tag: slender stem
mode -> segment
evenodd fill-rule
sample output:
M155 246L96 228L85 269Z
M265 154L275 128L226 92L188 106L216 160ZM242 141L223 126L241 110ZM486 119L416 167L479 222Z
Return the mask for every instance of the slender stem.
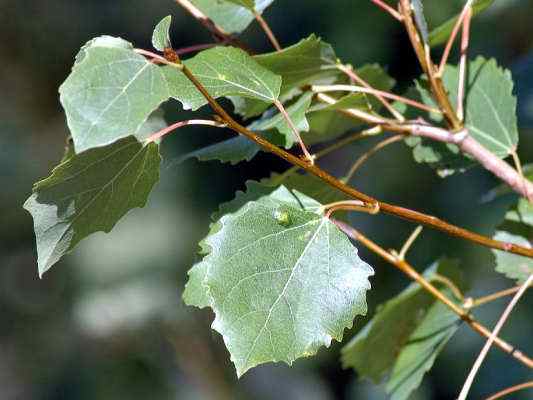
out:
M337 68L341 71L345 73L350 79L358 83L364 87L367 91L366 93L373 94L385 107L395 118L401 122L406 121L402 114L397 111L385 98L388 94L388 93L374 89L363 79L349 66L346 66L341 64L337 64Z
M459 80L457 100L457 115L460 121L464 121L465 114L464 110L465 106L465 88L466 84L467 62L467 55L469 43L470 29L470 23L472 15L472 8L468 6L464 19L462 31L461 48L460 64L459 69Z
M255 11L254 16L257 21L265 33L271 43L276 50L276 51L280 51L282 49L277 39L273 33L269 25L268 24L259 12Z
M529 381L524 383L512 386L496 393L487 398L486 400L496 400L501 398L509 394L522 390L529 388L533 388L533 381Z
M398 120L404 123L405 118L386 101L385 98L389 98L420 109L428 112L442 114L441 110L401 96L392 93L381 91L376 89L352 85L333 84L335 85L312 85L311 90L317 93L344 91L372 94L381 101L382 100L391 107L394 111L393 113ZM400 114L397 117L396 114Z
M323 207L326 211L325 215L328 219L335 211L346 210L357 211L367 213L373 215L379 213L379 203L368 204L357 200L347 200L343 201L340 201L324 205Z
M385 1L379 0L371 0L374 4L388 13L392 16L399 21L402 21L402 15L389 5L384 2Z
M475 378L487 354L506 321L519 300L526 291L531 283L533 283L533 274L529 276L529 277L512 299L502 314L494 329L491 333L486 343L475 362L468 376L459 395L458 400L466 400L468 394Z
M399 253L398 254L398 258L405 260L407 253L414 243L422 231L424 226L420 225L415 228L415 229L408 238L402 247Z
M195 52L203 50L214 47L218 45L217 43L207 43L205 44L201 44L190 46L185 47L177 49L175 51L179 56L193 52Z
M226 124L229 128L246 137L265 149L292 164L297 165L326 183L353 198L368 203L377 203L375 199L347 185L318 167L303 160L274 145L260 136L236 122L218 103L192 73L183 63L175 63L174 67L183 72L204 97L219 117L220 121ZM384 202L379 202L380 210L392 215L409 220L418 224L423 224L464 239L489 247L527 256L533 258L533 249L495 240L469 231L465 229L452 225L435 217Z
M373 114L354 108L346 109L339 110L339 112L348 116L355 119L360 120L370 124L383 125L387 124L391 126L396 126L396 120L392 119L387 119L375 114ZM324 93L317 93L316 98L324 103L332 105L336 103L338 100Z
M429 282L408 263L404 260L402 260L388 252L352 227L338 220L332 220L341 230L351 238L361 243L370 250L384 259L421 285L422 287L438 300L444 304L455 313L475 331L487 338L491 337L491 333L488 329L478 322L463 308L459 306L449 299L433 285ZM493 342L503 350L528 367L533 369L533 360L528 357L500 338L496 337Z
M455 24L445 47L438 71L437 75L442 76L449 57L450 52L456 37L462 24L468 9L470 8L474 0L468 0L463 9Z
M472 308L486 304L493 301L513 294L520 290L521 286L517 286L512 288L507 289L485 296L476 299L472 299L471 304Z
M370 158L375 154L381 150L389 145L399 141L403 140L405 136L400 134L388 138L378 143L368 151L361 155L352 166L346 176L343 181L347 183L352 179L354 175L361 166Z
M292 131L298 142L305 157L309 163L314 164L314 158L309 152L303 141L297 128L294 124L292 120L286 111L283 105L279 100L274 100L274 104L278 109Z
M216 121L210 120L192 119L190 120L180 121L173 124L156 132L149 136L146 140L147 143L153 142L170 133L182 127L190 125L203 125L217 127L225 127L225 124Z
M445 88L440 77L436 73L434 64L432 63L428 48L422 42L415 24L412 13L410 0L400 0L400 11L403 17L403 21L410 39L412 45L421 66L428 78L431 86L433 95L443 113L444 116L452 130L458 130L462 128L461 122L458 118L453 108Z
M464 301L464 296L460 289L454 284L451 280L444 276L439 274L434 274L433 279L435 281L439 282L443 284L450 289L454 296L460 301Z
M522 164L519 157L517 152L515 148L511 153L516 170L517 170L522 182L522 185L524 189L524 193L528 194L527 185L528 185L528 181L525 176L523 172ZM533 203L533 193L529 193L529 195L526 195L527 199L531 202Z

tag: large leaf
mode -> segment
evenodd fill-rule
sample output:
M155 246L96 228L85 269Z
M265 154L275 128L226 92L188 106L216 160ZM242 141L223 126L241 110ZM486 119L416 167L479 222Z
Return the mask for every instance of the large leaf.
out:
M229 47L215 47L201 52L194 57L184 62L185 64L213 97L230 96L239 96L256 100L267 106L279 97L281 82L281 77L258 64L254 59L241 49ZM202 95L183 73L173 66L165 66L163 69L172 97L180 101L185 109L195 110L208 103Z
M92 40L81 49L71 73L67 79L60 87L60 99L66 113L76 152L80 152L90 148L109 144L138 130L157 107L169 97L167 84L160 68L134 52L131 44L119 38L104 36Z
M430 32L429 38L429 42L432 47L445 43L448 39L459 17L459 14L458 14ZM474 0L472 8L472 12L473 16L474 16L480 13L492 4L495 0Z
M253 8L255 3L255 9L258 13L262 13L274 0L244 0L190 0L193 4L216 24L228 33L239 33L245 30L255 18L249 8Z
M518 133L516 113L516 98L513 94L513 82L509 71L499 67L494 60L489 60L479 57L469 63L468 74L466 85L465 118L465 125L469 130L470 135L486 148L501 158L508 156L516 147L518 143ZM456 146L449 145L423 140L423 149L419 149L421 162L435 159L444 164L448 164L453 168L471 165L472 161L460 155ZM443 81L449 93L452 104L456 107L459 78L459 72L458 67L448 65L444 71ZM434 102L425 83L420 81L417 88L424 102L429 105L435 106ZM415 139L414 144L420 143L420 139ZM441 117L433 116L437 120L441 120Z
M96 148L77 154L72 154L53 170L51 176L35 184L32 194L23 207L33 215L37 247L39 271L40 277L57 262L62 256L70 251L84 238L97 231L109 232L122 216L135 207L143 207L154 185L159 179L160 156L157 143L143 144L134 137L130 136L105 147Z
M496 260L496 270L511 279L517 280L519 284L527 280L530 275L533 274L533 259L497 250L493 250ZM528 248L532 247L531 241L521 236L519 236L503 231L499 231L495 234L494 239L519 245Z
M207 264L201 285L207 288L207 299L216 316L212 327L222 334L239 376L254 366L271 361L282 361L291 364L296 358L313 355L321 345L329 346L332 339L341 340L345 328L350 327L355 316L366 313L365 291L370 288L368 277L373 273L372 269L357 256L357 251L343 233L325 217L319 214L320 204L301 194L282 187L269 195L247 203L237 211L221 218L218 231L206 239L210 252L203 261Z
M386 382L385 388L393 400L401 400L408 399L410 395L420 384L424 375L432 366L438 354L460 326L460 318L423 289L417 284L412 284L397 296L379 307L374 317L353 340L342 349L342 366L356 369L360 376L369 378L376 383ZM425 273L425 277L431 281L438 273L456 281L459 271L455 262L444 259L431 266ZM451 298L448 290L443 291ZM441 285L435 281L435 285Z

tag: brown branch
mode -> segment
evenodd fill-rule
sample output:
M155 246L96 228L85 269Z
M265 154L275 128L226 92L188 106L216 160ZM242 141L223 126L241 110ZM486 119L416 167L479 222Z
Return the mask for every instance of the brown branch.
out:
M374 4L386 12L399 21L402 21L402 15L389 5L383 1L381 0L371 0Z
M489 397L485 400L496 400L501 398L509 394L522 390L529 388L533 388L533 381L529 381L531 382L527 382L510 387L500 391Z
M467 397L476 375L479 370L491 347L512 311L531 283L533 283L533 273L521 287L519 291L515 295L500 317L494 329L491 333L487 341L476 360L467 378L459 395L458 400L466 400Z
M298 166L333 187L353 198L369 204L378 203L380 210L392 215L437 229L454 236L489 247L526 256L533 258L533 249L520 246L515 244L498 241L450 224L435 217L384 202L379 202L370 196L359 191L345 184L319 167L297 157L278 147L236 122L218 103L185 65L178 58L175 63L168 62L184 73L191 82L204 97L219 117L219 122L226 124L229 128L253 141L267 151L272 153L292 164ZM353 110L357 115L359 110Z
M147 143L153 142L174 131L175 130L185 126L194 125L200 125L216 127L225 127L225 125L219 122L210 120L191 119L191 120L180 121L173 124L156 132L149 136L146 140Z
M472 308L483 305L501 298L504 297L509 296L515 293L520 290L521 286L515 286L515 287L500 291L495 293L475 299L470 299L471 307Z
M465 322L475 331L485 337L490 338L492 334L488 329L474 319L469 312L449 299L440 291L413 268L410 264L384 249L352 227L338 220L332 220L340 229L352 239L361 243L370 250L381 257L404 273L416 282L438 300L444 304ZM528 367L533 369L533 360L513 347L513 346L496 336L493 342L504 351Z
M265 33L271 43L276 50L276 51L280 51L282 49L276 37L268 24L259 12L255 11L254 16L257 21Z
M468 7L464 18L462 31L460 63L459 70L459 81L457 99L457 115L460 120L464 121L465 112L464 111L465 93L465 89L467 78L466 76L467 72L467 55L469 43L470 31L470 23L472 16L472 8Z

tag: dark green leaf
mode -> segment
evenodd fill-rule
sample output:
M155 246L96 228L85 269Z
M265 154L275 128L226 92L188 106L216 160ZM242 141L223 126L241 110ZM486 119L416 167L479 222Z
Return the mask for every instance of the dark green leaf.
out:
M23 206L33 215L37 247L39 270L41 276L57 262L62 256L70 251L84 238L97 231L109 232L118 221L131 209L144 206L153 187L159 178L160 157L157 143L141 144L135 137L130 136L105 147L96 148L77 154L73 154L52 171L51 176L35 184L33 193Z
M420 384L424 375L432 366L439 353L460 325L460 318L418 285L414 283L393 299L380 306L372 319L363 329L342 351L342 360L344 368L351 367L356 369L360 376L370 378L376 383L386 382L386 389L393 400L401 400L408 399L410 395ZM429 281L435 280L437 274L445 276L456 282L459 271L455 262L444 259L431 266L424 274ZM449 289L443 291L450 297ZM438 281L433 282L442 288Z
M271 361L283 361L291 364L296 358L313 355L323 345L329 346L332 339L341 340L344 329L351 326L354 316L366 313L365 291L369 289L368 277L373 273L372 269L357 256L357 251L344 234L326 218L319 214L320 204L305 196L282 187L268 195L247 203L237 211L221 218L219 230L205 240L211 251L204 260L208 270L193 276L205 278L201 284L208 290L206 299L217 315L212 327L222 334L239 376L254 366Z

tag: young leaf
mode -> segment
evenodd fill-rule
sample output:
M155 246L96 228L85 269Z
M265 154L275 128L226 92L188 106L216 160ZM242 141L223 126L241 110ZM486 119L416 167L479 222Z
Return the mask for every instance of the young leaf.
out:
M465 120L465 125L469 130L469 134L489 150L501 158L508 156L515 149L518 142L518 133L516 113L517 100L513 93L513 82L509 71L498 67L495 60L489 60L479 57L469 63L468 74L466 85ZM452 104L456 106L459 80L459 71L458 67L447 65L444 73L443 81L449 93ZM422 82L416 86L426 104L434 106L433 100ZM433 144L429 142L425 145L434 148ZM452 149L456 149L456 146L447 146ZM464 164L468 165L469 161L465 160ZM444 149L441 144L439 149Z
M229 33L239 33L245 30L255 18L253 14L250 10L255 8L255 11L261 14L266 8L272 4L274 0L255 0L255 2L251 0L190 0L199 10L225 31Z
M201 52L191 59L184 61L186 65L213 97L230 96L240 96L257 100L268 106L279 97L281 82L281 77L258 64L255 60L241 49L229 47L215 47ZM166 66L162 68L167 81L171 96L181 102L184 108L195 110L208 103L203 96L181 71L171 66Z
M103 36L90 41L80 50L70 75L60 88L60 100L65 110L76 152L81 152L94 147L105 146L138 130L157 107L169 97L167 84L160 68L134 52L131 44L119 38Z
M493 250L496 260L496 270L511 279L517 280L518 284L523 283L533 272L533 259L497 250ZM526 238L503 231L499 231L495 234L494 239L520 245L530 249L532 246L531 242Z
M169 15L161 20L156 26L153 33L152 40L153 47L158 50L161 51L168 47L172 47L171 44L169 31L170 29L171 21L172 17Z
M51 176L35 184L32 194L23 207L33 215L37 247L39 272L40 277L49 269L65 254L69 252L84 238L97 231L109 232L122 216L135 207L143 207L154 185L159 179L160 156L157 143L143 144L132 135L105 147L96 148L77 154L73 154L53 170Z
M291 364L296 358L313 355L321 345L329 346L332 339L341 340L344 329L351 326L354 316L366 313L365 291L370 288L368 277L373 274L372 269L357 256L357 251L343 233L326 218L316 213L321 204L301 194L281 187L269 195L247 203L236 212L220 218L220 230L207 238L206 243L212 251L204 260L208 267L202 285L207 288L208 300L216 315L213 328L222 334L239 376L254 366L271 361L282 361Z
M429 43L431 47L437 46L446 42L448 39L460 15L456 15L438 27L431 31L429 35ZM474 16L480 13L491 5L495 0L475 0L472 5L472 15Z
M342 366L355 368L360 376L369 378L376 383L386 382L385 388L393 400L401 400L408 399L410 395L420 384L424 375L432 366L437 356L459 327L460 318L418 285L414 283L393 299L380 306L372 319L353 340L342 349ZM456 281L459 271L455 262L443 258L430 267L424 274L427 279L431 281L439 274ZM449 290L445 289L445 293L450 296ZM441 285L435 280L435 285Z

